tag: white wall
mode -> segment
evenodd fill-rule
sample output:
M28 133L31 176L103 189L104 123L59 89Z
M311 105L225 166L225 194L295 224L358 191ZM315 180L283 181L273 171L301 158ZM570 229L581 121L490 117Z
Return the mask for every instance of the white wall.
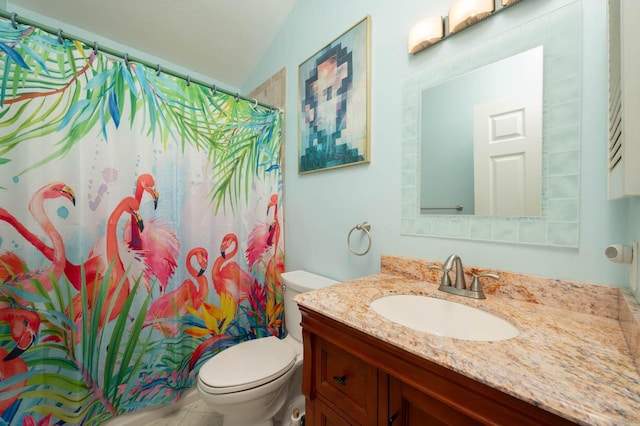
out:
M515 19L530 19L570 0L527 0L473 28L445 41L440 47L424 51L413 57L406 53L407 34L411 26L419 19L433 15L446 15L452 0L405 0L401 2L356 0L298 0L297 4L280 32L243 87L246 93L284 66L288 68L286 123L287 141L286 152L285 237L288 269L305 269L343 280L377 272L381 253L443 261L450 253L458 253L466 264L560 278L627 286L628 266L609 263L602 254L608 244L628 240L628 201L606 201L606 1L583 0L583 46L583 62L580 245L577 249L543 247L406 236L400 235L400 176L401 103L403 78L420 69L426 55L441 54L473 45L474 37L486 37L485 33L498 32L500 24ZM297 175L297 96L297 66L366 15L372 17L371 163L304 175ZM356 224L366 220L372 224L373 246L369 255L360 258L349 253L346 243L347 232ZM528 17L523 18L516 8L527 11Z

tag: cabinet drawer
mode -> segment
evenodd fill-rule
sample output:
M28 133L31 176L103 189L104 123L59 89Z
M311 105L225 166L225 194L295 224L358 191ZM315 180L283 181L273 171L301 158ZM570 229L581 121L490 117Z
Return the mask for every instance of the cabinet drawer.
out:
M315 426L358 426L347 419L341 416L335 411L327 406L320 400L316 400L314 404L314 414L313 423L309 423Z
M315 364L315 378L318 396L338 408L361 424L370 424L370 420L376 416L377 386L377 370L362 360L340 348L322 339L318 339L314 356Z

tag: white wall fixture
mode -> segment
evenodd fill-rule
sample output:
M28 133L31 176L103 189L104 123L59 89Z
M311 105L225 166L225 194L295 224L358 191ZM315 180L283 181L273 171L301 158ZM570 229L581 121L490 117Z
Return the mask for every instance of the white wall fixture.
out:
M441 40L444 35L444 26L442 16L436 16L434 17L430 17L416 23L410 30L408 40L408 53L414 54L424 49Z
M606 248L604 253L608 260L617 263L630 264L629 287L636 296L638 295L638 241L634 241L627 244L617 244L611 245Z
M633 250L632 245L615 244L608 246L605 250L605 255L607 258L609 260L616 263L620 263L631 264L633 257Z
M430 17L422 20L413 25L408 36L408 54L415 54L461 31L466 28L523 0L455 0L449 10L449 15L444 17Z
M640 196L640 169L637 165L637 161L640 156L640 121L636 119L640 111L640 54L640 46L637 41L640 36L640 30L637 24L640 19L640 3L636 0L608 0L609 64L609 98L608 185L608 198L613 199L629 196Z
M451 33L455 33L474 24L487 17L494 11L494 0L455 0L449 11L449 30Z

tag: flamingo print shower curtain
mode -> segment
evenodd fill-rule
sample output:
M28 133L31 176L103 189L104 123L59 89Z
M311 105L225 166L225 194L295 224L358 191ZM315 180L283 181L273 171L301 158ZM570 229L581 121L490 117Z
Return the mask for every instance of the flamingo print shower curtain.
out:
M0 19L0 425L99 424L121 414L156 405L172 403L193 386L200 366L217 352L244 340L283 333L283 306L281 282L283 251L281 228L280 114L243 100L93 50L90 46Z

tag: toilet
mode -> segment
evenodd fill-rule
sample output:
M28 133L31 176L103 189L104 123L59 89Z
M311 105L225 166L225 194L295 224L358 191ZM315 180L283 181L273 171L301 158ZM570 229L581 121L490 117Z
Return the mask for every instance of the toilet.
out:
M223 426L272 426L274 417L294 398L300 399L300 383L303 353L301 315L297 305L293 300L297 294L329 286L338 282L333 280L301 270L283 273L285 321L287 336L283 340L273 336L242 342L215 355L202 366L197 377L197 390L202 399L215 411L224 416Z

